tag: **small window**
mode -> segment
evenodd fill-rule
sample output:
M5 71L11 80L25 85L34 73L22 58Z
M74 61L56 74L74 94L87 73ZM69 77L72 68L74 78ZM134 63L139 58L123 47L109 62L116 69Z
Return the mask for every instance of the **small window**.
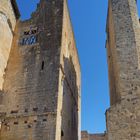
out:
M33 36L26 37L21 39L20 44L20 45L24 46L25 45L33 45L37 43L37 35Z
M38 108L33 108L33 111L37 112L38 110Z
M18 122L14 122L15 125L18 125Z
M18 110L12 110L11 113L12 114L18 113Z
M30 31L24 31L24 35L29 35L30 33Z
M37 121L38 120L34 120L35 124Z
M32 29L31 34L36 34L37 32L37 30L33 30Z
M61 137L65 136L64 135L64 133L62 129L61 131Z
M46 122L47 120L48 119L43 119L43 122Z
M25 109L25 113L29 112L28 111L28 109Z
M37 29L31 29L33 30L24 31L24 35L32 35L37 33Z
M44 70L44 66L45 64L43 60L42 63L41 70Z
M28 128L31 128L32 126L32 124L28 124Z

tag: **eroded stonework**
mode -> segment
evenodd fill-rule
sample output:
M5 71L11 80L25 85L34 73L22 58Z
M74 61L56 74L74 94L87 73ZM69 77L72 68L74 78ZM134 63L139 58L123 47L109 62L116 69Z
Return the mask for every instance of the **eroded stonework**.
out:
M110 93L110 100L111 106L106 112L106 117L107 129L105 137L106 140L140 140L140 26L137 7L137 0L108 0L108 5L107 29L106 27L107 35L107 39L106 44L108 60L109 75ZM90 140L90 136L87 132L83 132L82 140ZM98 137L94 137L93 140L98 140Z
M82 131L81 134L81 140L108 140L106 138L106 134L105 133L99 134L90 134L86 131Z
M16 25L12 35L7 31L9 29L6 23L2 23L6 28L6 32L10 37L11 41L8 45L10 54L3 68L7 67L2 74L4 73L4 80L2 86L2 91L0 91L0 140L30 140L28 139L37 140L80 140L80 92L81 78L79 61L73 34L66 0L41 0L37 6L37 10L32 15L30 19L25 21L21 21L17 19L18 14L15 12ZM14 12L17 7L12 7ZM7 41L7 35L3 37ZM15 6L15 2L14 4L10 6ZM0 62L3 63L1 58ZM5 2L5 0L0 1ZM8 2L13 2L9 0ZM1 45L0 49L2 49Z
M111 107L107 110L106 114L107 122L107 130L108 140L139 140L140 138L140 81L140 26L136 3L136 0L109 0L108 16L107 25L107 43L106 48L107 46L108 60L109 71L110 89L110 97Z
M16 9L16 4L14 0L10 1L12 0L0 0L0 90L2 90L2 88L4 80L5 69L7 65L8 60L11 48L13 39L13 35L17 20L18 20L19 14L18 10L13 8L14 4Z

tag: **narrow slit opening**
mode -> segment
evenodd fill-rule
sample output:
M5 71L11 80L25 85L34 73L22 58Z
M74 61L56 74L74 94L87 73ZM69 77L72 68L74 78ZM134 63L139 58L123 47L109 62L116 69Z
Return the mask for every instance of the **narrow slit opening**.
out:
M44 61L42 61L41 70L44 70L44 65L45 65Z

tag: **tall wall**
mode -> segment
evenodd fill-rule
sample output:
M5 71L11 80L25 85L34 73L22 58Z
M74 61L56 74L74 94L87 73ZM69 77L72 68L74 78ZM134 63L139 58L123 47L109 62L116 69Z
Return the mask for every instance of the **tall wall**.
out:
M77 89L78 83L80 89L80 70L77 56L76 47L73 51L72 48L67 51L74 55L75 55L72 61L65 57L65 53L63 53L63 49L65 49L64 42L64 29L68 34L72 30L69 22L69 18L65 18L68 14L68 10L66 10L66 0L53 0L40 0L40 2L37 6L37 10L33 13L31 19L25 21L21 21L17 24L13 41L13 43L8 63L6 70L4 85L3 89L5 94L3 96L2 104L6 107L4 111L6 116L1 117L2 122L2 126L0 140L27 140L31 139L36 140L68 140L68 135L74 134L75 140L79 139L78 138L78 124L79 110L77 109L80 104L78 96L80 93ZM75 129L71 130L72 132L68 134L67 118L66 113L71 113L71 110L65 110L66 104L75 109L74 116L77 120L77 123L73 124ZM75 78L73 87L74 93L71 93L70 89L66 87L63 80L67 78L66 74L71 75ZM71 32L70 34L70 38L74 46L74 38ZM68 72L65 71L64 64L66 64ZM65 26L64 18L68 25L69 26ZM73 80L68 80L68 83L72 81ZM71 121L72 116L68 119ZM75 106L75 100L77 104ZM78 64L78 66L74 65Z
M62 139L63 140L80 140L80 133L79 135L80 129L80 105L81 93L80 95L81 83L81 77L80 66L79 62L78 55L74 38L74 36L70 19L67 4L65 0L64 8L63 27L62 36L62 40L61 57L60 59L62 76L61 81L63 95L62 108L62 124L61 129L63 134Z
M107 42L108 61L109 69L110 89L110 93L111 107L107 111L107 126L108 140L125 139L129 140L132 139L140 139L139 133L140 127L140 99L140 76L139 78L140 70L140 32L140 27L139 20L137 12L136 1L134 0L109 0L108 18L107 25L107 37L108 35Z
M19 14L18 11L14 10L12 2L13 3L15 4L14 1L8 0L0 0L0 90L2 90L4 79L5 69L7 65L7 60L8 62L9 55L11 48L13 36L13 33L16 25L17 19L20 16L16 14Z
M81 140L107 140L106 135L106 134L101 133L103 134L90 134L86 131L82 131L81 134Z

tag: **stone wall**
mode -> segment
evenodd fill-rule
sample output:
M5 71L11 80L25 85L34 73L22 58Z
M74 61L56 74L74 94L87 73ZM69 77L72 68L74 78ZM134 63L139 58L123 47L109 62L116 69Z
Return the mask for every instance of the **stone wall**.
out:
M4 79L5 69L7 65L7 60L8 62L9 55L11 48L13 36L13 34L15 27L17 19L16 18L16 14L12 6L11 1L12 0L0 0L0 90L2 90Z
M107 126L108 140L125 139L129 140L134 139L140 139L139 132L140 128L139 123L140 125L139 115L140 107L139 109L140 95L140 80L139 76L140 74L139 65L140 57L139 59L140 37L140 28L139 19L137 11L136 2L135 0L109 0L108 20L107 25L107 37L108 35L107 44L108 60L110 80L110 87L111 107L107 111L106 116L107 114Z
M106 135L107 134L90 134L86 131L82 131L81 134L81 140L107 140Z
M132 76L134 72L139 72L139 56L138 51L139 45L138 38L140 38L139 33L140 23L139 25L138 14L136 17L136 5L135 1L131 0L130 1L126 0L122 1L112 1L110 0L109 5L110 3L109 12L109 16L108 21L109 19L108 32L108 36L109 36L107 49L110 49L112 52L112 58L110 58L113 62L114 69L113 67L113 69L117 71L115 77L117 79L117 83L115 80L117 91L120 97L120 99L124 97L128 94L129 90L131 93L132 87L128 88L129 85L126 85L129 83L130 85L133 79L135 80L140 78L136 78ZM137 32L133 29L138 28ZM111 94L115 94L115 92L111 92ZM114 35L110 33L113 31ZM111 24L111 20L112 18L112 22Z
M87 131L82 131L81 134L81 140L89 140L89 135Z
M106 140L106 138L105 134L90 134L89 136L89 140Z
M19 23L16 30L12 48L7 68L6 73L4 84L4 92L6 93L3 100L3 103L6 107L6 114L5 123L3 123L1 135L1 139L4 140L14 139L15 140L23 139L25 140L31 138L35 140L46 139L51 139L55 140L56 135L57 102L58 90L59 64L59 62L61 41L61 37L63 9L63 1L54 3L54 5L52 1L41 1L35 13L33 13L32 18L29 20ZM7 124L10 129L6 132ZM55 12L59 9L58 13ZM17 131L17 134L14 132ZM36 38L35 40L32 38Z
M79 140L80 138L80 133L79 135L80 129L80 97L81 99L80 91L81 79L80 66L78 58L78 53L77 53L75 41L70 19L69 15L66 0L65 2L63 24L62 40L61 57L60 61L62 68L62 72L63 74L61 82L63 86L63 96L62 115L62 130L64 134L62 137L62 140Z
M0 140L26 140L30 139L37 140L67 140L71 135L73 140L77 140L79 136L78 134L79 130L80 100L80 68L71 25L68 12L66 0L59 0L59 3L57 0L51 1L53 0L41 0L37 6L37 10L33 13L31 19L25 21L21 21L17 23L16 29L14 33L15 34L6 71L5 79L3 88L5 93L3 96L2 103L6 108L5 110L6 116L2 117L1 116L2 124ZM72 57L67 58L66 56L65 47L64 43L66 39L64 37L66 31L72 43L71 48L67 51ZM69 123L71 126L71 121L73 124L72 128L69 127ZM76 123L72 119L72 118L76 118ZM73 80L68 78L74 78ZM71 131L69 134L69 128ZM73 111L69 109L73 109Z
M5 15L8 21L8 23L10 27L11 30L14 31L16 23L16 21L19 16L19 11L15 11L14 7L13 7L15 3L15 7L16 5L15 0L0 0L0 4L1 2L0 7L0 13Z

